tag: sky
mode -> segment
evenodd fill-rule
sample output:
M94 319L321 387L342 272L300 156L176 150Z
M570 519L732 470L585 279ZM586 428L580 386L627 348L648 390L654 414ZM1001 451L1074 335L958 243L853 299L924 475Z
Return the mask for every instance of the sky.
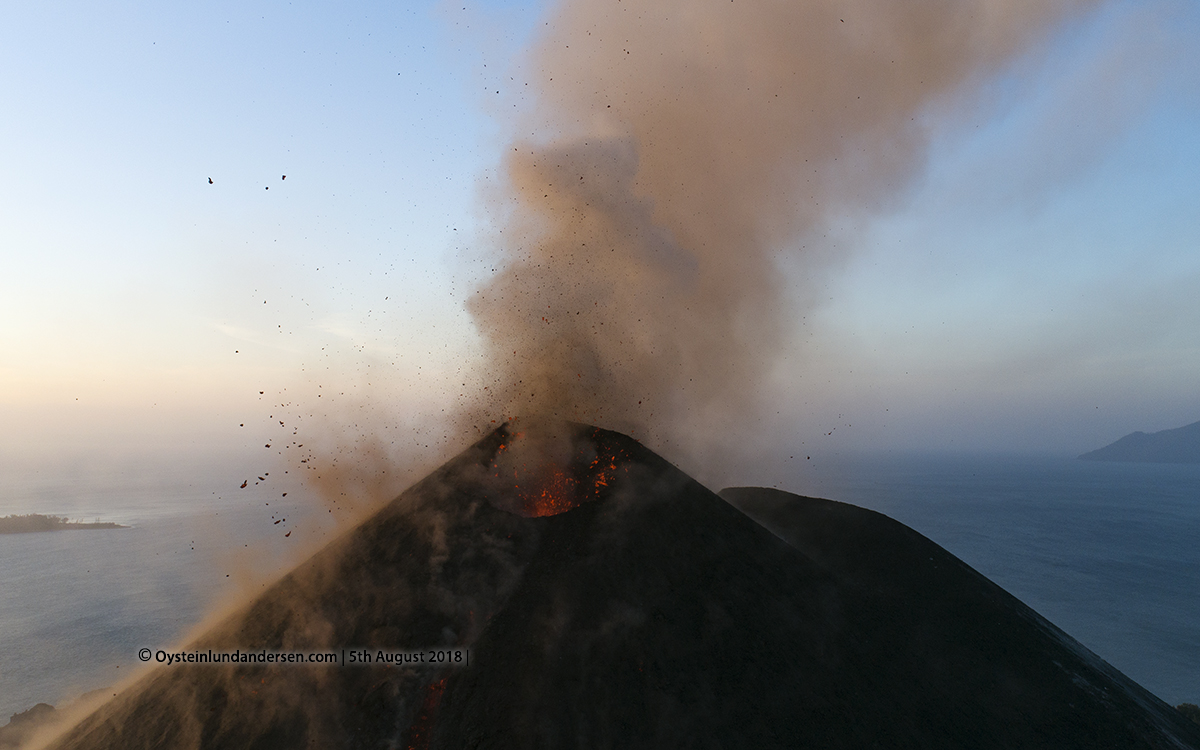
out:
M219 3L192 5L53 3L7 5L0 17L0 458L205 456L258 450L281 412L322 434L388 432L391 446L443 459L466 438L437 432L436 415L465 399L463 371L479 357L480 338L464 305L490 271L477 246L489 220L480 195L500 164L520 97L504 86L551 9L543 3ZM1057 31L1046 49L997 72L953 110L928 112L932 141L916 179L884 202L833 218L812 251L834 259L815 269L781 245L778 273L796 281L795 315L772 382L779 402L770 429L787 451L924 450L1082 453L1136 430L1168 430L1200 419L1200 8L1184 1L1114 0Z

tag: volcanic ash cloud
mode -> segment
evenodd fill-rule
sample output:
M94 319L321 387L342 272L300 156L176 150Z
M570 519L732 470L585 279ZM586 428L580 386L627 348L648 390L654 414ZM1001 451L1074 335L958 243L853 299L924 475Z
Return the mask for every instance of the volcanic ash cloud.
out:
M1026 54L1058 23L1088 3L975 0L720 2L626 0L603 2L567 1L554 15L525 64L532 105L513 127L517 133L504 164L505 187L488 205L496 229L490 243L499 256L497 273L470 301L470 310L487 343L491 418L533 413L590 422L632 432L696 463L706 458L714 432L722 453L747 436L716 426L749 425L765 405L766 385L793 315L811 304L808 290L784 288L778 258L802 254L803 239L834 215L870 210L902 191L922 164L932 122L1017 55ZM813 273L826 260L801 259Z

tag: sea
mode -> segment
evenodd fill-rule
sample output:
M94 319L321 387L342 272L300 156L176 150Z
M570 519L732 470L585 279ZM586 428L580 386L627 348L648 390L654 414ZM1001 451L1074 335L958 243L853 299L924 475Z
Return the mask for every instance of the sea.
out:
M1009 591L1114 666L1170 704L1200 703L1200 465L1090 463L1067 456L856 454L810 461L783 490L842 501L881 512L924 534ZM61 705L88 691L110 687L140 667L139 648L170 648L225 602L247 595L312 550L321 506L294 484L287 499L280 482L239 470L209 469L174 474L96 470L63 475L6 466L0 484L0 515L34 512L124 524L122 529L0 535L0 721L39 702Z
M0 461L0 516L35 513L88 522L113 522L125 528L0 534L0 726L12 715L42 702L61 707L87 692L113 687L144 666L136 655L143 648L169 650L207 618L262 587L304 558L331 532L320 499L305 495L304 486L235 459L180 466L170 460L112 466L58 461L30 463Z

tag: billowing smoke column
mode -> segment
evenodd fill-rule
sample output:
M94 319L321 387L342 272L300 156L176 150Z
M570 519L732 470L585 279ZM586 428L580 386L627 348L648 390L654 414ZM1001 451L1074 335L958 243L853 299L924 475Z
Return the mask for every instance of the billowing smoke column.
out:
M1036 2L1023 0L764 0L568 0L550 21L526 65L533 106L521 122L505 162L505 188L490 206L496 225L497 273L468 303L487 344L491 418L536 414L598 424L636 434L696 466L741 438L731 426L751 426L791 315L809 305L805 289L785 289L779 275L779 256L798 253L804 237L838 212L868 210L903 189L922 162L934 109L952 107L953 97L1036 44L1054 24L1086 4L1085 0ZM720 446L696 443L688 435L727 436Z

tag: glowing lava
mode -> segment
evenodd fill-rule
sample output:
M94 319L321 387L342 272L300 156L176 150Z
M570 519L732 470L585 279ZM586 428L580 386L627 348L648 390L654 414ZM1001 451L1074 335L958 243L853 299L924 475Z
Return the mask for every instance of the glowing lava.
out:
M620 460L627 458L622 451L606 448L600 430L594 430L591 435L577 435L569 438L543 434L533 437L524 432L509 433L501 427L502 440L490 465L492 476L500 481L510 480L520 506L514 508L505 503L506 509L527 517L540 517L561 514L602 496L618 478Z
M565 512L580 504L575 480L563 470L550 469L549 474L539 482L531 482L523 489L518 485L518 492L523 502L523 509L528 517L537 517L555 515Z
M408 750L427 750L436 712L447 684L447 677L442 679L429 685L426 689L426 693L420 709L411 726L409 732Z

